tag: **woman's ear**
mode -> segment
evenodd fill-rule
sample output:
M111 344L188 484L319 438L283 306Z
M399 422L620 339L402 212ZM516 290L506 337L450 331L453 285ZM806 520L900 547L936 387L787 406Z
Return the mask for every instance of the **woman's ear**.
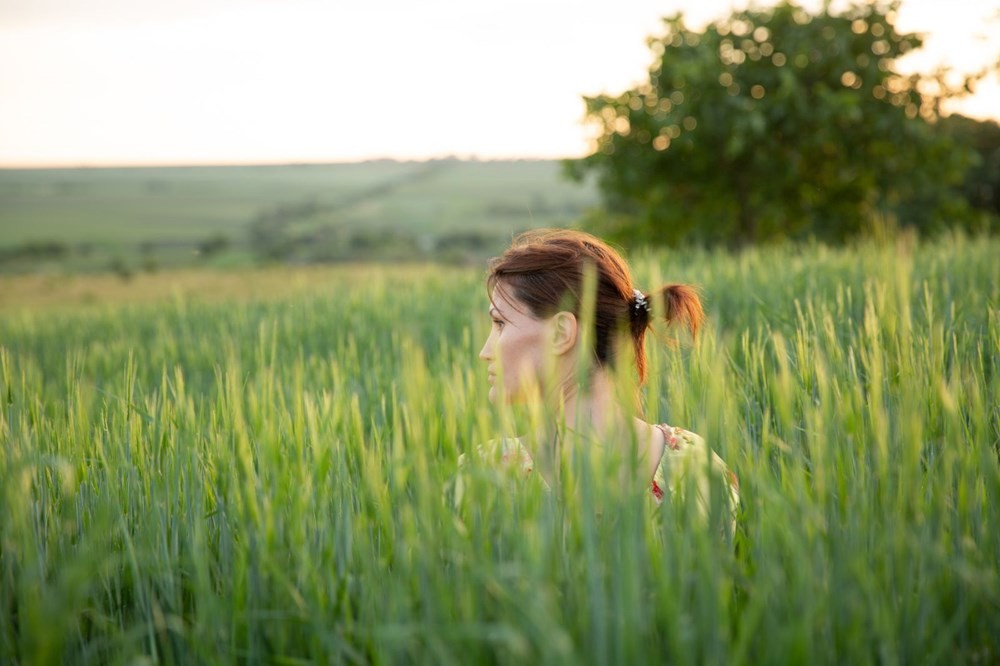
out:
M554 353L558 356L563 355L573 350L576 344L578 332L578 322L576 317L572 312L562 311L555 314L551 320L551 325L553 348Z

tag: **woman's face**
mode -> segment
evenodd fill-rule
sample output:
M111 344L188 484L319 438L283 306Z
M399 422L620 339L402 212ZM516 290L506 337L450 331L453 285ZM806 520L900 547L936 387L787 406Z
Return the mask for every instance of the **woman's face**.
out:
M492 321L491 332L479 354L480 359L487 361L490 385L489 398L494 404L499 400L508 403L523 402L532 387L539 387L543 366L543 358L547 328L545 320L538 319L531 315L526 305L518 301L503 289L494 288L490 314Z

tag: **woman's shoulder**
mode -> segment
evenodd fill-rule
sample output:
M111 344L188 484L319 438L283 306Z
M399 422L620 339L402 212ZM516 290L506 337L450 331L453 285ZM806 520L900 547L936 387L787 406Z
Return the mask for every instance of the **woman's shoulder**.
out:
M655 473L654 480L659 487L676 491L680 485L694 479L699 495L709 496L707 486L713 477L725 482L729 491L731 504L735 507L739 502L739 485L736 475L719 455L712 449L701 435L677 426L661 423L654 426L662 432L664 439L663 452Z

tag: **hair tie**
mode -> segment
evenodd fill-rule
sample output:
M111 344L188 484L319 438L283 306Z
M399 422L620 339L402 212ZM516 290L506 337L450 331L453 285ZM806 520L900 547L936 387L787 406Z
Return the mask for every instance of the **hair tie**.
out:
M633 293L632 308L633 314L638 314L644 312L648 314L649 310L649 302L646 296L638 289L633 289Z

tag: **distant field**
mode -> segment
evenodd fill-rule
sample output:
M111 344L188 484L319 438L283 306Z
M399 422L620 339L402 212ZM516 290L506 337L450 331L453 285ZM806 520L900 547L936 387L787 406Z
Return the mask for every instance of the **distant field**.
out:
M25 170L0 170L0 246L9 268L14 259L37 265L48 261L63 265L98 268L114 259L121 265L185 265L209 258L218 263L248 263L246 259L259 256L303 262L378 257L391 250L393 258L415 251L432 255L446 249L475 252L525 227L567 225L597 201L594 188L565 181L557 161L464 162L453 159L424 162L372 162L351 164L226 167Z

